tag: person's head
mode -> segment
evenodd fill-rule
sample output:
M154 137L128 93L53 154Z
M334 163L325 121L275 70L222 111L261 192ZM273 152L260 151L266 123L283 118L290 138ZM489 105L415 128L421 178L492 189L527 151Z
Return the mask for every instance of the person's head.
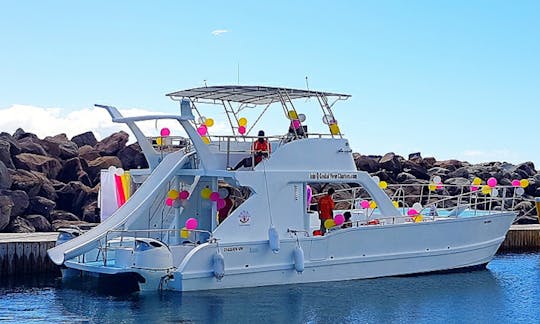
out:
M327 191L328 195L332 195L336 192L335 191L333 188L329 188L331 189L327 189L329 190Z
M349 221L351 217L351 213L349 211L345 211L343 215L344 215L345 221Z
M263 130L259 130L258 135L258 141L261 143L263 143L265 139L264 140L265 132Z

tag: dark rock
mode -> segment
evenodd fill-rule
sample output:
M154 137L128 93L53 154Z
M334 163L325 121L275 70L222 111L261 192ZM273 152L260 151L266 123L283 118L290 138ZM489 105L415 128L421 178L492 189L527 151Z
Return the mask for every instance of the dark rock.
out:
M71 212L77 215L82 215L82 210L83 206L93 201L97 200L97 188L93 189L81 183L76 181L72 181L67 184L61 189L57 192L58 196L57 203L57 208L60 209Z
M439 167L447 169L451 171L455 171L455 170L464 166L463 162L456 160L452 159L450 160L438 161L434 163L435 168L436 167Z
M61 210L56 210L51 213L50 218L54 224L54 221L59 220L76 221L80 221L80 219L75 215L74 214L67 211Z
M72 221L59 219L52 222L52 226L54 231L56 231L61 228L70 228L74 227L78 228L82 230L89 230L98 225L100 224L98 224L90 223L82 221Z
M134 143L120 150L117 155L120 160L121 160L123 168L128 169L135 169L148 168L148 164L144 156L138 143Z
M28 209L28 213L33 214L39 214L44 216L48 218L50 218L51 213L54 209L56 207L56 203L53 201L45 198L43 197L38 196L30 198L30 203Z
M5 232L14 233L30 233L35 232L35 229L29 221L19 216L12 219L9 224L5 229Z
M36 135L32 133L25 132L23 129L19 128L18 128L13 135L13 138L18 141L22 139L30 137L31 138L38 139L37 135Z
M38 195L46 198L52 200L56 200L57 198L56 190L52 183L56 181L57 180L47 178L44 174L38 172L32 171L31 171L41 182L41 187L39 193L38 191Z
M515 220L514 219L514 223L521 224L538 224L538 217L534 214L530 213L531 210L535 212L535 205L530 201L523 201L519 203L514 207L514 211L518 212L518 214Z
M422 162L426 169L429 169L434 167L436 162L436 159L433 157L427 157L422 159Z
M99 142L95 145L95 149L103 156L110 156L115 155L124 147L128 140L129 136L125 131L121 131L116 133L115 133L106 138Z
M462 167L457 169L456 170L449 173L448 174L447 176L450 178L469 178L469 173L466 167Z
M430 175L428 174L427 169L420 164L410 161L404 161L402 164L403 171L413 175L415 178L420 179L428 180L430 179ZM422 162L421 160L420 163Z
M410 153L408 156L408 160L412 161L416 163L419 163L422 159L421 152L416 152L414 153Z
M10 145L9 150L10 148L10 155L13 156L14 156L21 153L21 151L17 140L9 134L4 132L3 132L1 133L0 134L0 139L9 143Z
M92 147L96 145L97 141L93 133L89 131L75 136L70 140L75 143L79 148L88 145Z
M29 153L38 155L47 156L47 153L45 149L42 145L42 141L31 137L27 137L19 141L20 149L21 149L21 153Z
M37 215L30 215L24 216L24 219L28 221L35 230L37 232L53 232L52 227L50 222L44 216L35 214Z
M356 166L357 170L364 171L371 173L377 172L379 169L378 160L372 158L368 156L357 154L359 153L354 153L353 156Z
M29 198L26 192L19 190L0 190L0 196L6 196L10 197L14 205L11 211L11 218L18 216L20 216L24 214L29 205Z
M393 183L395 182L394 175L391 173L383 171L379 171L372 174L373 177L378 177L380 181L385 181L389 183Z
M397 175L396 179L398 183L403 183L407 181L416 180L417 178L413 175L409 173L405 172L402 172Z
M100 156L99 152L92 147L88 145L86 145L79 148L79 157L89 162L96 159L100 157Z
M396 155L392 152L390 152L386 154L379 160L379 165L380 169L384 169L391 172L395 175L399 174L402 170L401 162L400 161L397 155Z
M43 144L46 148L50 155L64 159L69 159L78 156L78 147L75 143L70 141L65 134L61 134L51 137L47 137L43 139Z
M8 189L12 186L13 180L10 174L10 168L9 170L1 160L0 163L0 189Z
M67 183L71 181L79 181L88 186L92 185L87 173L83 169L80 159L76 157L65 161L65 162L57 177L57 180Z
M10 144L8 141L2 140L0 138L0 162L4 163L7 168L13 169L15 168L13 162L11 158L10 149Z
M90 178L95 183L99 182L100 170L107 169L111 166L122 167L121 161L115 156L104 156L96 159L92 161L88 162L88 169L86 170Z
M529 161L529 162L522 163L516 166L514 170L522 175L521 178L526 178L533 177L536 173L534 163Z
M29 197L35 196L40 192L43 182L40 178L33 173L29 171L23 170L10 170L10 174L13 181L12 186L11 185L12 190L21 190L26 192Z
M85 221L92 223L99 223L100 221L100 210L97 205L97 201L95 201L83 207L83 211L82 220Z
M0 195L0 231L7 227L9 223L11 218L12 209L14 206L14 204L10 196L4 196Z
M30 171L35 171L43 173L49 178L56 178L57 175L61 168L61 163L55 158L28 153L21 153L13 158L14 163L17 168Z

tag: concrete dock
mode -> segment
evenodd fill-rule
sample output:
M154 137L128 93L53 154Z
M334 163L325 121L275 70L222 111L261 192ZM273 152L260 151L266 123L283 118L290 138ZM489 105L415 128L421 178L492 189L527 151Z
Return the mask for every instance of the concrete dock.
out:
M58 232L52 232L50 233L0 233L0 276L40 273L52 273L59 272L59 267L50 260L47 255L47 249L54 247ZM535 224L531 225L512 225L506 237L499 250L499 253L520 252L540 252L540 224Z

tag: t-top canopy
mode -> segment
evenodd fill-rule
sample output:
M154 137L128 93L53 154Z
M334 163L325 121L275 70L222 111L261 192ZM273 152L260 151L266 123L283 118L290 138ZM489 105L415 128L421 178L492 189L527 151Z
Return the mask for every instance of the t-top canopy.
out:
M176 100L183 98L188 98L193 101L204 100L227 101L245 104L269 104L283 100L287 101L301 98L320 97L339 97L336 99L343 100L348 99L351 95L325 92L286 88L259 86L236 86L218 86L202 87L179 91L167 94L171 99Z

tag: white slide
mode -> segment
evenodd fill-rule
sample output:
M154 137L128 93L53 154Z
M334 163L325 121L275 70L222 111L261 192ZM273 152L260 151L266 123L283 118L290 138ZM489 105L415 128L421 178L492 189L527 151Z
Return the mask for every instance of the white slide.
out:
M65 261L89 251L96 247L100 239L104 238L108 231L115 229L129 222L129 229L141 229L137 227L147 225L147 220L138 226L137 218L141 215L148 215L147 211L151 204L154 197L153 193L161 188L163 184L169 182L179 168L186 164L193 152L186 154L182 151L178 151L167 155L140 187L124 205L98 226L80 236L66 242L60 245L48 250L48 255L55 264L60 265ZM116 233L108 233L107 238L114 238Z

